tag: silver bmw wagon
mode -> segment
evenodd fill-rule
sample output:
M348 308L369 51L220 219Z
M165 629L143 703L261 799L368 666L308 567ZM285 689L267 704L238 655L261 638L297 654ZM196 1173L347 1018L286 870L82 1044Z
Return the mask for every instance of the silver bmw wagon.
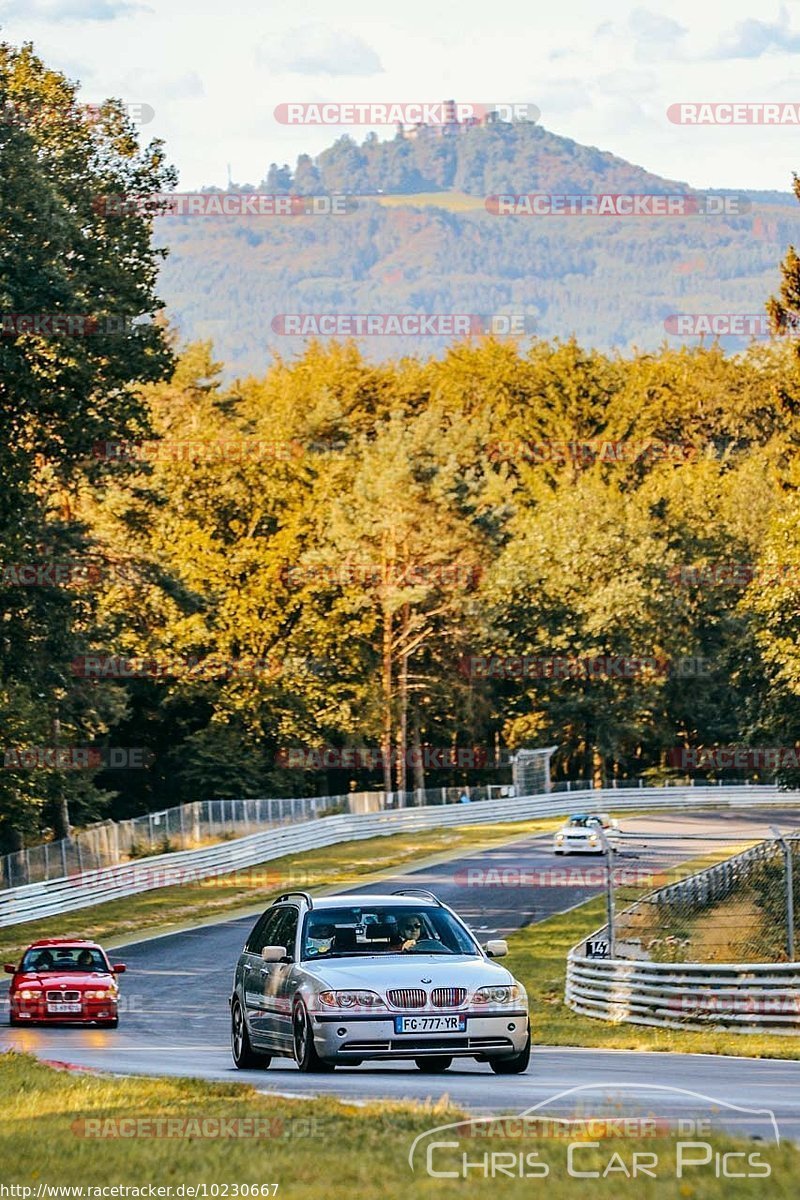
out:
M338 1064L358 1065L372 1059L412 1059L420 1070L432 1073L445 1071L457 1056L488 1063L496 1074L522 1073L529 1066L530 1029L526 990L495 959L508 953L505 940L489 941L483 948L457 915L428 891L409 889L391 894L343 895L313 899L305 892L291 892L279 897L258 919L237 962L230 1001L233 1060L238 1068L267 1067L274 1055L294 1058L301 1071L330 1071Z

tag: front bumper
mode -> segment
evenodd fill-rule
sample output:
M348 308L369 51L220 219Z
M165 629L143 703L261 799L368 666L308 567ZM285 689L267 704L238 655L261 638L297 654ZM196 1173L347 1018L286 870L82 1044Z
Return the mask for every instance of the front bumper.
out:
M601 843L590 843L586 840L571 842L565 841L554 845L554 852L557 854L563 854L567 853L572 854L595 854L604 855L604 849Z
M515 1009L502 1013L455 1012L436 1015L462 1015L466 1018L464 1031L405 1034L395 1032L395 1016L420 1016L420 1010L374 1015L315 1013L312 1020L315 1046L320 1057L344 1063L350 1060L383 1059L412 1059L435 1055L485 1059L509 1056L522 1052L527 1042L529 1023L528 1010Z
M118 1019L118 1002L84 1002L80 1013L53 1013L48 1011L45 1005L28 1002L13 1003L10 1007L10 1014L13 1021L20 1024L41 1024L54 1025L77 1024L81 1025L109 1023Z

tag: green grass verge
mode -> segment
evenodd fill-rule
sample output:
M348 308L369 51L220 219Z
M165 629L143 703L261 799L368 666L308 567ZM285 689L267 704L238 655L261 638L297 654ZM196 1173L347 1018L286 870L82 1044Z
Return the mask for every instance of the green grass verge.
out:
M17 960L23 949L36 938L89 936L101 942L132 940L134 935L176 925L200 924L204 920L266 905L270 898L289 889L339 888L354 885L379 872L415 868L434 855L448 856L480 850L520 837L557 828L564 818L557 817L510 823L451 827L382 836L289 855L217 878L156 889L60 915L0 929L0 962ZM146 870L146 864L131 863L131 870Z
M570 1178L567 1169L567 1143L560 1139L464 1139L457 1150L436 1152L434 1169L461 1169L461 1179L435 1179L426 1174L424 1153L417 1156L413 1174L407 1160L413 1138L462 1115L445 1104L375 1103L357 1107L330 1099L290 1100L261 1093L247 1086L172 1079L108 1078L55 1071L25 1055L0 1054L0 1158L3 1184L32 1189L22 1200L48 1199L48 1188L86 1188L122 1185L147 1190L150 1185L170 1189L174 1200L180 1187L206 1185L206 1195L239 1200L244 1186L270 1189L256 1194L288 1199L312 1197L316 1200L409 1200L409 1196L467 1200L486 1197L527 1200L545 1185L549 1200L571 1200L588 1195L610 1198L628 1194L637 1198L698 1197L709 1200L768 1195L773 1200L796 1196L799 1156L794 1145L744 1142L718 1135L708 1139L716 1152L736 1150L757 1154L770 1171L767 1179L717 1179L714 1160L676 1181L677 1138L602 1140L597 1148L580 1147L577 1169L602 1172L615 1154L630 1167L634 1152L656 1154L656 1176L627 1181L617 1165L605 1179ZM551 1172L547 1178L485 1177L473 1167L463 1179L462 1151L472 1163L493 1152L502 1153L507 1171L509 1158L536 1152ZM486 1087L502 1097L502 1082L489 1076ZM219 1129L227 1130L227 1136L211 1136ZM736 1171L747 1161L736 1159Z

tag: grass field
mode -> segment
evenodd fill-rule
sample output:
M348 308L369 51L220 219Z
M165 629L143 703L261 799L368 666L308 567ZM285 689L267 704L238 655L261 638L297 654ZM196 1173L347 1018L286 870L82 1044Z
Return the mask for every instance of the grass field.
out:
M264 1094L246 1086L179 1080L118 1079L56 1071L24 1055L0 1054L0 1183L31 1190L4 1193L25 1200L46 1200L59 1188L83 1187L84 1198L99 1194L85 1190L121 1185L141 1189L127 1194L147 1196L149 1186L173 1189L160 1195L233 1198L256 1195L323 1200L407 1200L411 1197L523 1200L546 1186L549 1200L573 1200L578 1197L692 1198L767 1197L772 1200L796 1196L800 1157L795 1147L709 1136L711 1162L686 1170L682 1180L675 1179L679 1138L603 1138L596 1147L578 1145L574 1170L602 1172L612 1162L607 1178L573 1178L568 1173L566 1140L529 1137L458 1138L457 1147L432 1151L432 1170L455 1170L457 1178L434 1178L426 1171L426 1139L414 1155L414 1171L407 1160L415 1137L461 1117L446 1101L425 1105L383 1103L354 1106L327 1099L293 1100ZM720 1179L718 1153L737 1151L758 1156L752 1165L740 1157L733 1168L759 1171L759 1179ZM619 1163L630 1173L634 1153L657 1156L647 1161L657 1177L626 1178ZM520 1160L532 1177L515 1177ZM486 1080L501 1097L501 1080Z
M15 961L30 942L44 936L89 936L109 945L137 934L166 927L196 924L214 917L264 906L271 898L285 890L343 887L363 881L379 872L423 866L427 859L440 855L446 857L493 846L514 838L557 828L563 818L555 817L523 822L443 828L377 837L284 856L248 869L206 880L155 889L66 914L0 929L0 961Z
M453 191L455 192L441 192L421 193L405 195L384 195L371 197L383 207L414 207L425 208L434 207L453 212L480 211L485 211L485 202L484 198Z

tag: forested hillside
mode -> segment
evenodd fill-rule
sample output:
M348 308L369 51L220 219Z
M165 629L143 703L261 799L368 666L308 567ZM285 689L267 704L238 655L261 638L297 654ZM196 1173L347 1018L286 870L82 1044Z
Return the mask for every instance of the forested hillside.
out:
M321 217L165 217L155 222L157 242L170 248L159 282L172 320L184 338L211 338L228 377L262 372L274 357L302 353L303 339L274 333L272 320L281 313L411 313L522 314L541 337L576 335L582 343L606 351L680 344L664 323L674 313L762 313L764 296L778 284L777 265L790 242L800 242L800 215L790 195L759 193L741 215L720 217L499 217L487 212L481 199L497 193L677 193L689 187L654 176L614 156L527 125L474 129L452 137L423 136L413 141L341 138L313 163L305 155L293 171L273 165L259 187L266 191L341 192L357 197L359 207L346 215ZM375 361L405 354L441 354L449 339L365 337L360 345L365 356ZM722 341L727 349L744 348L747 339L731 336ZM460 202L470 196L475 207Z

